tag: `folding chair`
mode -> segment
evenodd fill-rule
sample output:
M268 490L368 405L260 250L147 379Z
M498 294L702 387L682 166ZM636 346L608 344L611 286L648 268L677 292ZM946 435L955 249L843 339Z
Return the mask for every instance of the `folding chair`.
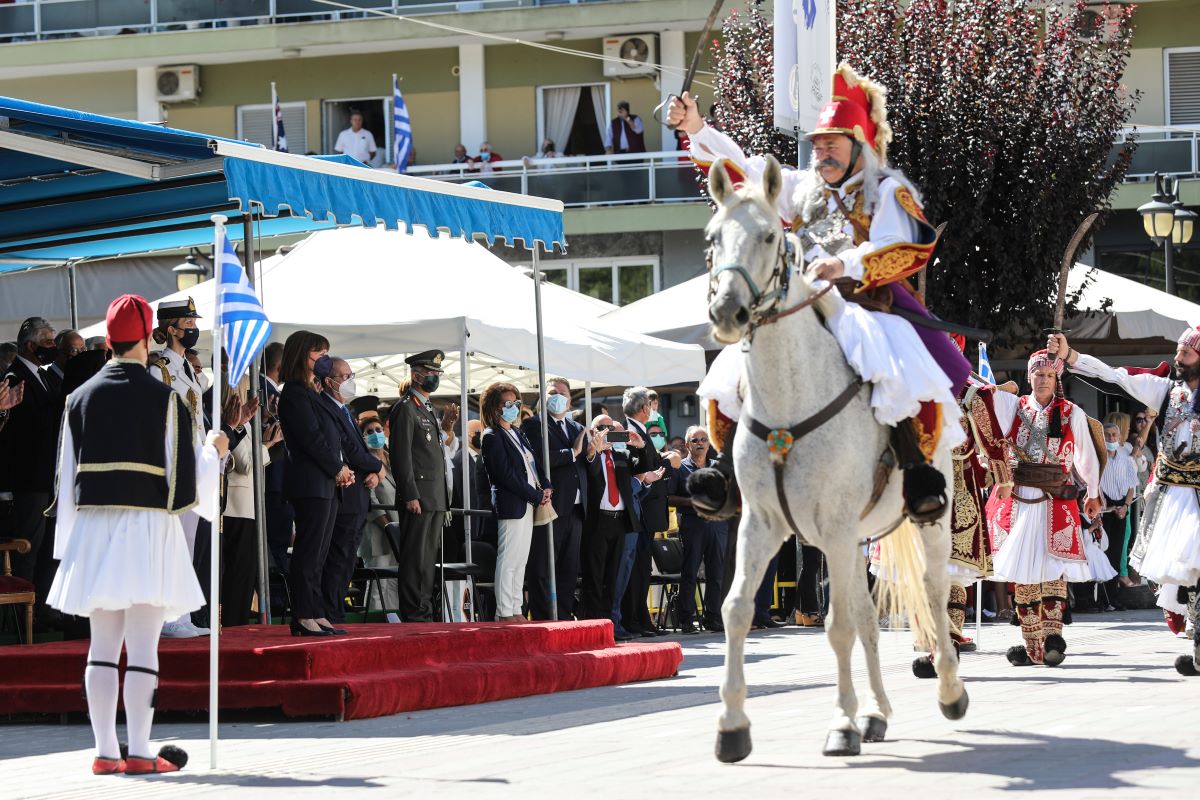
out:
M656 538L651 543L651 554L654 570L650 579L650 587L659 586L658 610L655 622L661 628L678 629L678 616L679 586L681 579L682 557L682 542L677 538Z

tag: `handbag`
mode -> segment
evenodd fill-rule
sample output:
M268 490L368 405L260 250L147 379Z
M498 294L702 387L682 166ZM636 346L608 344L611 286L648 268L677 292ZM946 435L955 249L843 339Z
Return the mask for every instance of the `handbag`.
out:
M534 527L548 524L559 518L555 510L552 503L538 504L534 509L533 520Z

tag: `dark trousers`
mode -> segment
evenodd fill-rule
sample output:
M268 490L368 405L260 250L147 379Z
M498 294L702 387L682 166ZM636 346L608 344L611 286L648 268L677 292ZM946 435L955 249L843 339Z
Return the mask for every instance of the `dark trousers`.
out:
M614 595L628 523L623 511L617 518L597 508L595 521L589 525L582 542L581 553L582 570L581 609L583 618L600 619L610 618Z
M326 611L321 591L321 578L332 536L332 532L339 501L333 498L296 498L291 501L295 514L295 539L289 569L289 583L292 596L293 617L297 619L309 619L322 618Z
M771 560L768 565L755 597L755 611L754 618L756 622L770 619L770 613L774 599L774 585L781 553L777 553Z
M197 525L193 555L193 567L205 601L203 608L191 613L193 623L201 627L210 627L212 598L211 575L211 548L213 523L200 517Z
M221 619L222 625L233 626L258 623L257 619L251 617L250 609L257 585L258 571L258 548L256 524L253 519L226 517L222 520L221 549L222 572L220 586Z
M44 603L50 585L44 587L38 584L38 579L45 571L45 562L50 556L44 556L46 539L47 518L43 515L50 503L50 494L45 492L29 491L13 491L12 517L12 537L29 540L31 547L27 554L12 554L13 575L35 584L38 603ZM6 454L7 457L16 457L16 454ZM39 571L39 563L43 567ZM50 575L52 581L53 571Z
M649 612L648 601L650 579L652 570L650 545L652 538L651 534L642 532L638 536L628 583L622 599L622 620L626 629L645 631L655 627Z
M405 622L433 622L433 599L434 567L440 548L442 526L445 519L445 512L435 511L416 514L400 510L399 563L398 568L400 577L398 590L400 618Z
M685 519L679 532L683 548L680 589L679 624L691 623L695 613L695 593L699 568L703 561L705 572L705 619L720 620L720 607L724 574L725 551L727 543L727 525L723 523L713 523L698 518Z
M288 549L291 544L293 531L294 513L291 505L280 492L267 492L264 503L266 518L268 551L273 567L286 573L288 565Z
M327 619L335 623L342 623L345 618L345 594L353 576L363 535L366 513L360 514L338 514L335 518L331 540L322 574L322 594L325 606Z
M822 610L819 595L821 576L822 553L818 548L808 545L803 545L798 543L799 551L796 558L797 564L797 589L795 610L807 614L820 614Z
M575 505L570 513L562 515L553 521L554 568L557 598L558 620L571 620L575 607L575 594L580 568L580 553L583 525L582 505ZM549 591L549 542L545 525L534 528L525 577L530 615L533 620L552 620Z

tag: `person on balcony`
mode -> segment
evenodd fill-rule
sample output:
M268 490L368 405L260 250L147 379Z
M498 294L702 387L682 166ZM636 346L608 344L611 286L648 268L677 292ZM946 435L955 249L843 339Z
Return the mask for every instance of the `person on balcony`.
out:
M612 119L606 141L606 154L642 153L646 152L644 125L640 117L631 113L629 102L623 100L618 103L616 117Z

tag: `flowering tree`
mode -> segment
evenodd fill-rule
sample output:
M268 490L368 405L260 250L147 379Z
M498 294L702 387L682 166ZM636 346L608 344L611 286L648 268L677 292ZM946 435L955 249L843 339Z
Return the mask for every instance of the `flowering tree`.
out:
M1036 326L1050 322L1060 259L1076 226L1091 211L1107 208L1112 192L1124 178L1135 144L1112 148L1138 101L1121 83L1129 53L1134 5L1103 8L1104 36L1089 28L1097 10L1077 0L1065 7L1010 0L839 0L838 49L840 58L889 88L889 117L896 136L888 156L922 191L928 218L947 225L928 277L928 303L940 316L1004 332L1017 320ZM772 129L771 26L754 4L747 13L725 23L725 43L713 46L719 93L717 120L745 150L790 155Z

